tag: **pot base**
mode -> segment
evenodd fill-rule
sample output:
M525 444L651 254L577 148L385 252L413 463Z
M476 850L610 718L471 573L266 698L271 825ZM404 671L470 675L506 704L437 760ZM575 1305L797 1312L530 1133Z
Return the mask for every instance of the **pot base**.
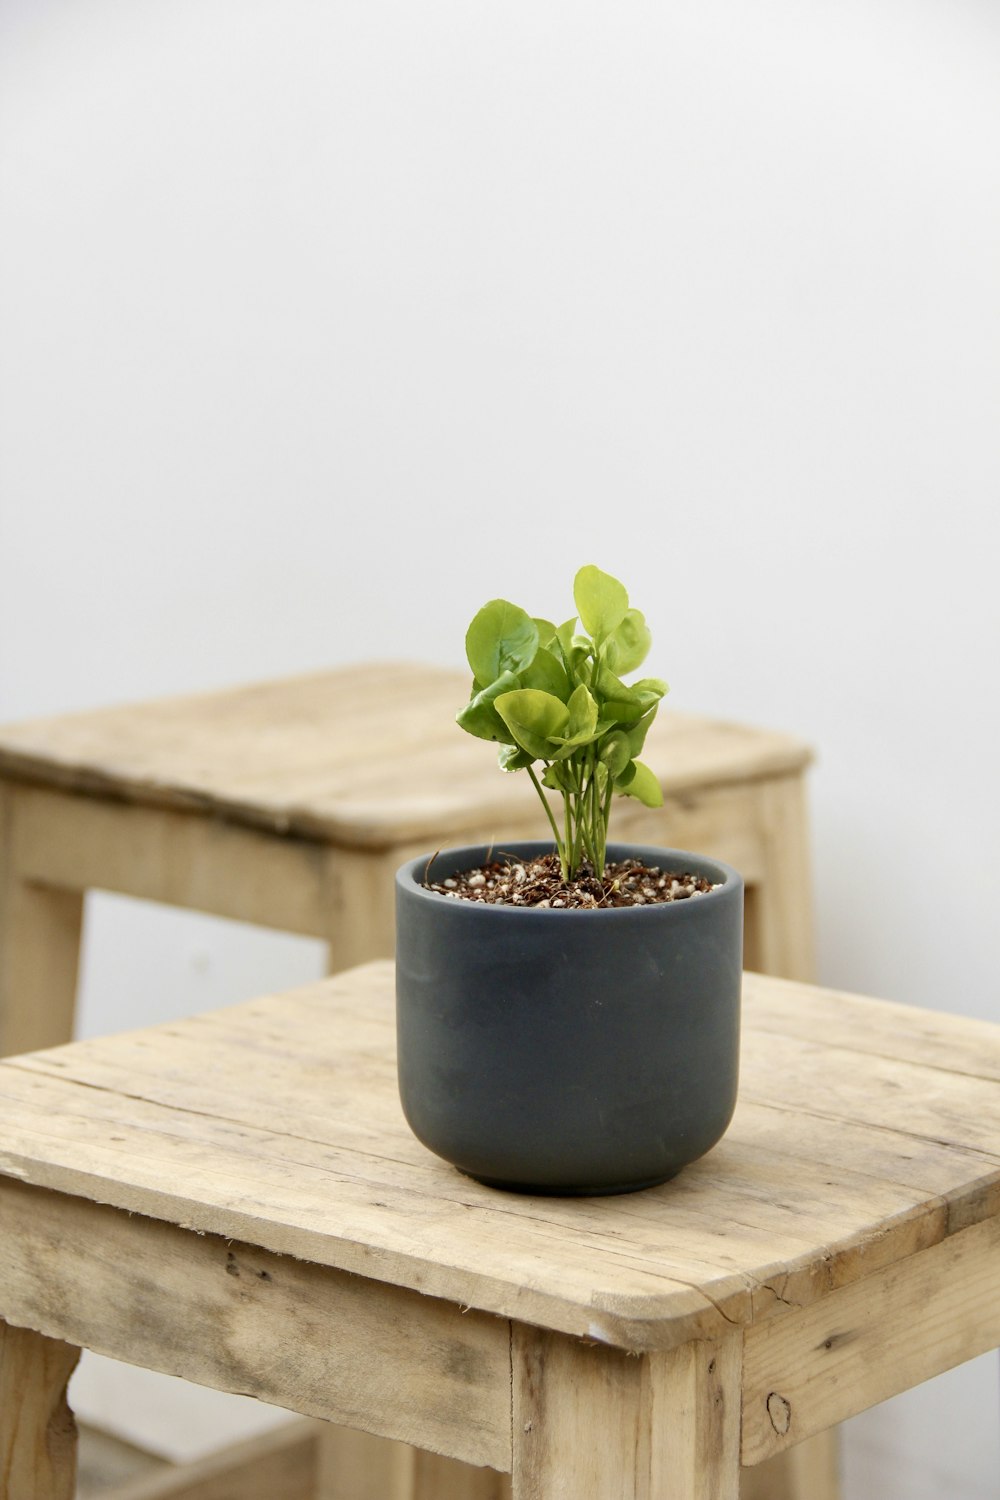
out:
M469 1173L462 1174L488 1187L498 1190L526 1195L568 1197L614 1196L640 1191L660 1185L673 1179L679 1173L675 1171L662 1176L618 1185L561 1187L512 1182L488 1178Z

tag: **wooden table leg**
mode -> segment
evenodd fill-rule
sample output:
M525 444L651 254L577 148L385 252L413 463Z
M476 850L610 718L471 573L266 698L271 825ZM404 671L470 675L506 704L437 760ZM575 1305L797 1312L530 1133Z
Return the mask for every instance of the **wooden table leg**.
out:
M0 1322L0 1468L4 1500L73 1500L76 1480L76 1425L66 1399L66 1387L81 1352L76 1347Z
M61 889L29 881L19 871L19 851L14 799L10 789L0 785L0 1056L58 1045L72 1038L84 901L83 891Z
M719 1343L698 1343L635 1357L617 1350L515 1325L513 1368L513 1500L737 1500L739 1483L741 1340L737 1334Z

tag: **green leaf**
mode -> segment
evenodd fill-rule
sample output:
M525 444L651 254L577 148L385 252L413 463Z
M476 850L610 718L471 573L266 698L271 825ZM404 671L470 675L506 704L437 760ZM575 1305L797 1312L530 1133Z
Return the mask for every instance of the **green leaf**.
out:
M563 651L564 657L568 657L573 641L574 631L576 623L576 615L557 628L556 635L557 640Z
M563 791L573 791L573 779L564 763L552 763L546 770L542 778L542 785L552 790Z
M585 668L591 647L590 642L583 638L574 636L574 628L576 624L576 616L558 627L556 634L556 645L572 683L585 680Z
M566 759L576 749L597 739L600 732L597 705L585 684L580 684L574 691L569 700L569 719L564 736L553 736L553 743L560 747L557 753L559 759Z
M627 591L620 582L593 565L586 565L579 570L574 581L574 598L581 623L598 645L616 631L621 624L629 608Z
M595 690L602 701L601 710L602 716L621 724L629 725L638 721L646 709L639 695L602 664L598 673Z
M605 764L612 775L617 778L624 772L631 759L631 753L628 736L622 730L615 730L602 741L598 753L601 762Z
M534 621L539 633L539 646L545 648L550 648L557 637L557 629L553 623L540 617L534 617Z
M627 701L606 701L601 712L616 723L627 725L637 723L644 713L643 705Z
M530 666L520 674L520 685L526 688L533 688L550 693L565 702L570 698L571 686L567 673L562 664L550 650L540 646Z
M608 662L616 672L623 676L638 668L646 658L652 642L651 634L640 611L630 608L608 644L616 648L615 659Z
M598 718L598 709L597 704L585 684L580 684L573 692L568 701L569 719L566 733L568 738L574 738L582 734L591 735L596 729Z
M495 708L495 699L501 694L515 690L520 686L518 676L505 671L494 683L476 693L469 702L456 716L456 722L467 732L479 738L511 745L513 741L509 730Z
M643 748L648 730L656 715L658 704L651 709L639 720L626 731L632 756L634 757L640 754Z
M535 758L514 744L503 744L498 751L498 760L501 770L512 773L530 766Z
M507 601L498 599L489 602L477 613L470 625L466 637L466 655L475 678L480 683L491 684L505 672L519 672L530 665L538 648L539 634L537 625L523 610Z
M537 758L552 759L555 747L551 744L551 737L564 734L569 718L569 710L558 698L544 691L532 689L518 689L501 695L496 701L496 707L518 745Z
M626 684L612 671L603 662L597 671L594 686L595 693L606 701L631 702L638 705L639 699L634 688Z
M616 781L616 786L627 796L634 797L644 805L651 808L663 806L663 794L659 782L651 770L643 762L633 761L634 773L625 785Z
M659 701L669 692L668 683L658 678L644 678L630 685L632 693L645 703L646 708Z

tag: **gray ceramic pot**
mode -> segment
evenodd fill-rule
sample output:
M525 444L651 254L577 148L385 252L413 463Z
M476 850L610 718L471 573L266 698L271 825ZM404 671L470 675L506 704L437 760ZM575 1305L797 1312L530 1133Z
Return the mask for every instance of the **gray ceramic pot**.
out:
M636 858L647 864L704 874L717 888L677 903L598 910L541 910L471 903L424 889L426 873L436 882L486 861L485 847L464 848L409 861L397 873L397 1019L399 1086L405 1117L421 1142L465 1173L498 1188L563 1194L620 1193L664 1181L709 1150L721 1138L733 1114L737 1089L744 882L726 865L683 851L613 844L608 859ZM525 859L551 850L549 843L514 843L503 850Z

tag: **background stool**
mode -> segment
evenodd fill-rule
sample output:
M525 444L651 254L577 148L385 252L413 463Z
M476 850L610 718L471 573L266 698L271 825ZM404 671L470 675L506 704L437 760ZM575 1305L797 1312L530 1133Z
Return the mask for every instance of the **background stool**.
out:
M332 971L393 953L393 875L404 858L445 845L547 836L537 799L526 778L503 776L490 746L460 733L452 719L467 697L467 674L411 664L379 663L189 697L48 718L0 728L0 1056L60 1044L72 1036L84 897L87 889L102 889L327 940ZM737 865L747 881L746 960L748 967L788 978L813 978L812 917L804 775L811 758L808 746L790 736L667 710L653 726L643 755L665 787L666 807L653 811L619 799L611 822L616 837L701 850ZM804 1480L775 1479L768 1500L829 1500L835 1494L826 1439L793 1455Z
M328 940L334 969L393 953L392 876L401 860L442 845L548 835L528 779L500 773L492 747L461 734L452 720L467 696L466 674L413 665L377 664L215 693L33 721L0 730L0 1055L60 1043L71 1036L84 892L93 887ZM643 754L666 788L666 807L655 812L620 798L611 824L617 836L690 848L727 859L741 870L748 885L747 966L787 977L812 978L812 921L804 784L809 748L792 737L665 710L655 722Z

